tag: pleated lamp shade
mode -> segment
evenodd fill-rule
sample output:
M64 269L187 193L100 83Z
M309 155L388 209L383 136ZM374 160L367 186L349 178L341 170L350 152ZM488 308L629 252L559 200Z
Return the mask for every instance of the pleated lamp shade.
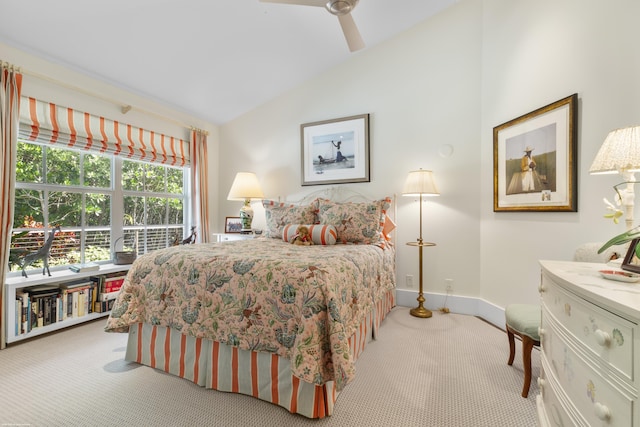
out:
M623 172L635 172L640 171L640 126L636 126L613 130L610 132L603 143L592 164L590 170L590 174L607 174Z
M437 196L440 194L438 191L434 180L432 171L420 169L418 170L410 171L405 182L402 193L403 196Z

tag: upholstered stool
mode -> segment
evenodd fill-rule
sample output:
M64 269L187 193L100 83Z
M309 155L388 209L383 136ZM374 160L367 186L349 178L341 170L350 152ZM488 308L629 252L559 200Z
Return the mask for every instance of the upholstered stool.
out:
M531 353L534 346L540 346L539 330L541 314L539 305L521 304L511 304L505 308L506 325L506 329L508 337L510 350L508 365L512 365L515 357L515 342L514 335L518 335L522 341L522 345L524 376L524 384L522 392L522 397L527 398L531 381Z

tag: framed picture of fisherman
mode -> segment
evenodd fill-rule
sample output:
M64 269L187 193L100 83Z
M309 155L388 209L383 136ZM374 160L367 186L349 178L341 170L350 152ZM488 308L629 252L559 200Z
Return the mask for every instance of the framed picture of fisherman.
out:
M370 182L369 147L369 114L359 115L304 124L301 125L301 141L302 185L336 184L345 183Z
M494 181L494 211L577 211L577 93L495 127L493 133Z

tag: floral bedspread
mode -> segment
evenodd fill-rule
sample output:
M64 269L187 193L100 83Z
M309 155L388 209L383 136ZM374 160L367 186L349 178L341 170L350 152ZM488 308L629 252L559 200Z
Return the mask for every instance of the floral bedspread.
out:
M319 384L334 379L339 391L355 377L354 362L350 354L348 340L373 306L386 292L395 288L395 259L392 247L381 248L374 245L295 246L277 239L261 239L177 246L161 250L139 257L132 266L109 316L105 330L111 332L127 332L129 325L141 322L169 327L180 331L184 334L211 339L247 350L275 353L290 360L292 373L304 381Z

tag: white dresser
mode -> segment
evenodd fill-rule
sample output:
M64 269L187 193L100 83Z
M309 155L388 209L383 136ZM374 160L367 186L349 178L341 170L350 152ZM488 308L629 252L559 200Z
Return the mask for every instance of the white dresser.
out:
M640 387L640 335L640 283L626 283L603 279L598 270L612 269L603 264L556 261L540 261L542 272L540 290L542 306L541 334L541 374L539 380L540 394L537 398L538 416L540 426L631 426L640 427L639 391Z

